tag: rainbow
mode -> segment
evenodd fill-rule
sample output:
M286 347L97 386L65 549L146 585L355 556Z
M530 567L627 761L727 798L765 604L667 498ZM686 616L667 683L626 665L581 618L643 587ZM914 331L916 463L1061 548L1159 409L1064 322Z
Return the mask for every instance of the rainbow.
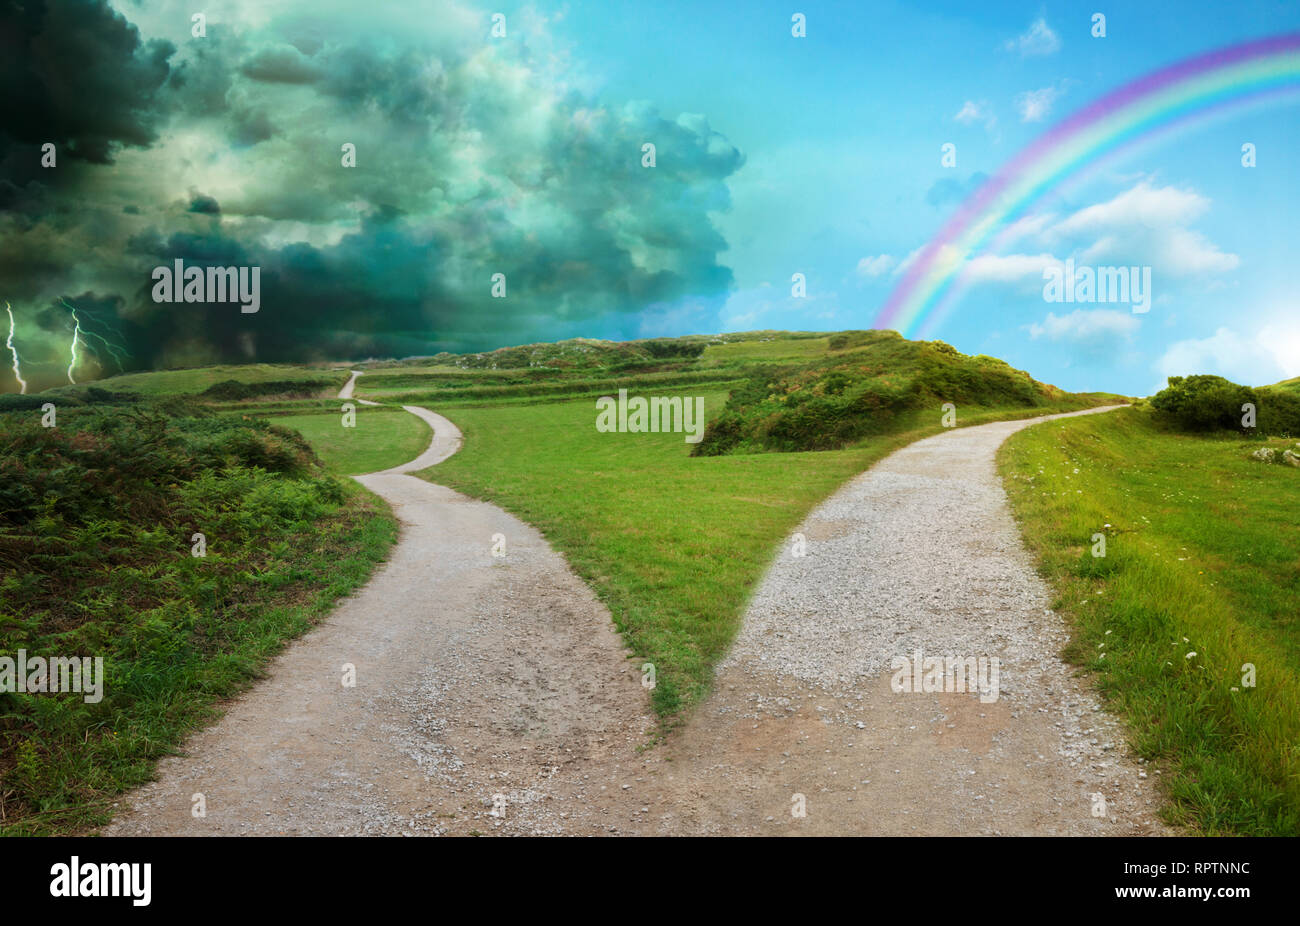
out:
M1045 193L1136 146L1194 121L1216 117L1235 109L1294 95L1300 88L1300 32L1224 47L1153 72L1104 96L1052 127L981 185L912 260L875 319L874 328L894 328L907 337L934 329L962 292L961 275L972 256L1010 232L1013 224Z

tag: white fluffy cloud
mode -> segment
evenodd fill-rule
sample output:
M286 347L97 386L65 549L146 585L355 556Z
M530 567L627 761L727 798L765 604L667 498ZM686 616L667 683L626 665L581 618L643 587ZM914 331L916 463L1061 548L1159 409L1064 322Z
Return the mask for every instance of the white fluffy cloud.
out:
M1060 265L1062 262L1048 252L1039 254L985 255L973 258L966 269L966 278L974 282L987 283L1010 283L1027 280L1033 280L1036 286L1042 287L1043 271L1047 267Z
M1282 380L1300 376L1300 325L1269 324L1252 334L1244 334L1225 327L1218 328L1212 336L1199 339L1188 339L1172 343L1155 365L1162 378L1158 388L1163 386L1165 377L1176 375L1217 374L1239 383L1255 386L1266 385Z
M1050 114L1052 107L1060 92L1056 86L1051 86L1022 93L1017 97L1016 105L1021 117L1021 121L1026 123L1042 121Z
M1044 18L1040 17L1032 23L1026 32L1004 43L1005 50L1016 52L1025 57L1050 55L1059 50L1061 44L1058 35L1053 31Z
M1068 341L1078 343L1090 343L1109 342L1127 337L1136 332L1140 322L1132 313L1109 309L1099 309L1089 310L1078 309L1060 317L1050 312L1041 323L1032 323L1027 327L1033 339L1045 338L1055 341Z
M895 258L887 254L864 257L858 262L856 269L859 274L868 277L879 277L889 272L896 264Z
M1013 229L1011 239L1026 246L1065 256L1073 255L1079 264L1100 265L1151 266L1161 288L1175 286L1180 279L1230 272L1241 264L1238 255L1225 252L1200 232L1186 226L1209 210L1210 201L1196 192L1169 187L1155 188L1146 180L1104 202L1082 208L1065 217L1033 216L1021 220ZM1028 273L1034 259L1041 262L1044 255L1012 255L1001 260L1019 260Z
M1194 191L1179 190L1172 187L1154 188L1144 179L1132 188L1103 203L1092 205L1079 210L1057 224L1056 230L1064 233L1105 231L1113 228L1138 226L1157 227L1187 223L1201 216L1209 207L1209 200Z
M1102 264L1144 264L1158 268L1162 275L1198 275L1222 273L1236 269L1240 262L1237 255L1224 252L1198 232L1180 227L1173 227L1128 238L1113 235L1104 237L1083 252L1080 259L1084 262ZM1129 259L1136 253L1141 255L1138 260Z
M993 114L990 104L986 101L980 101L966 100L954 118L959 124L970 125L982 122L986 128L992 128L996 123L996 118Z

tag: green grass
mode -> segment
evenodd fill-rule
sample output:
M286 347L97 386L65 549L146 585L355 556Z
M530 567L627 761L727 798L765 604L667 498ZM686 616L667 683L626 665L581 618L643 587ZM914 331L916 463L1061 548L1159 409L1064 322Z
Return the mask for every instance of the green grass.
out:
M92 384L111 391L132 391L147 395L196 394L219 382L233 380L245 383L256 383L286 380L332 380L341 389L351 374L345 370L327 367L317 368L283 364L251 364L247 365L229 365L177 370L122 374L97 381ZM61 387L50 392L54 393L73 387Z
M357 404L355 427L342 427L342 414L336 409L329 413L278 416L272 419L274 424L295 429L306 438L321 459L332 471L345 475L352 475L376 472L413 460L427 448L432 438L432 431L422 419L399 408L384 406L366 406Z
M1300 377L1295 378L1282 381L1270 388L1279 389L1291 393L1300 394Z
M1012 437L1000 451L999 464L1023 534L1057 593L1057 606L1072 616L1075 637L1066 657L1095 674L1102 692L1128 720L1135 750L1162 765L1170 821L1207 834L1300 835L1300 598L1300 469L1249 460L1250 451L1264 445L1260 440L1182 435L1163 429L1147 409L1134 409L1035 426ZM1105 557L1092 556L1093 534L1107 535ZM1257 687L1243 684L1243 665L1255 666ZM1271 441L1274 446L1294 446L1294 441Z
M462 451L449 460L417 475L498 504L540 529L605 602L638 661L654 662L658 678L652 701L666 722L701 699L709 687L713 667L735 636L751 593L782 541L816 504L847 480L896 448L940 430L940 409L914 419L908 429L840 451L691 457L681 434L615 434L595 431L596 403L589 399L545 404L442 408L466 435ZM1054 409L966 409L959 418L961 425L1048 413ZM727 395L720 391L666 390L655 394L704 395L710 416L722 407Z
M708 344L702 356L703 363L710 365L734 363L738 361L804 361L816 358L826 353L829 337L817 337L797 339L777 338L770 340L757 340L735 341L722 344Z
M89 704L77 693L0 692L0 835L80 833L108 821L114 796L149 779L155 759L172 751L191 732L216 717L219 702L250 684L285 641L303 632L327 614L337 599L363 584L397 536L396 523L384 503L352 483L326 474L297 435L252 421L205 415L174 417L148 405L131 408L70 408L47 430L24 412L3 416L0 444L0 653L103 658L103 700ZM195 532L205 534L206 556L192 556Z
M714 384L720 381L735 381L737 376L714 370L697 370L689 372L658 372L597 378L572 378L556 381L482 385L473 381L417 390L385 390L373 381L363 390L359 381L357 394L370 399L403 404L418 404L452 402L486 402L521 399L554 399L584 395L615 394L619 388L660 390L687 384L695 385Z

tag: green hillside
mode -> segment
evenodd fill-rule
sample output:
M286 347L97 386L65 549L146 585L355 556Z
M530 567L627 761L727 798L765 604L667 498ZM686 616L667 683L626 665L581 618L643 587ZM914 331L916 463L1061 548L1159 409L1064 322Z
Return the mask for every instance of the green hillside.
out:
M841 448L864 438L906 430L939 413L944 403L952 403L958 417L971 409L1074 409L1124 400L1116 396L1070 395L992 357L964 355L945 343L907 341L893 331L855 331L829 336L819 356L806 357L803 363L758 371L737 388L695 452L699 455L745 452L824 450Z

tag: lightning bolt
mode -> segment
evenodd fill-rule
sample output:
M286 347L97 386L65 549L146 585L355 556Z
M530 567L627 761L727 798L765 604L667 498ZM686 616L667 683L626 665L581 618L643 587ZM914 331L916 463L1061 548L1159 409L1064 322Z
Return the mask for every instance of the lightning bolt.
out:
M114 344L101 335L87 327L82 327L82 337L91 337L101 343L121 372L126 372L122 360L123 356L130 359L131 355L126 350ZM88 316L89 319L104 325L92 316ZM85 342L86 346L90 346L89 342ZM82 310L84 315L89 314ZM98 357L98 351L95 352Z
M67 375L70 383L75 385L75 380L73 376L73 372L77 362L77 348L80 341L81 330L80 323L75 308L69 306L64 301L64 305L70 309L74 323L73 339L71 344L70 353L71 353L69 365L67 369Z
M21 394L26 394L27 383L21 376L19 355L16 348L13 343L15 324L14 317L10 305L6 301L6 309L9 319L9 332L6 344L11 353L13 362L12 369L17 380L20 385Z
M128 359L132 356L126 349L111 341L89 327L91 322L101 326L111 334L121 337L121 333L110 324L98 318L90 310L82 309L78 317L77 310L61 298L61 303L72 312L75 319L79 319L81 325L80 332L82 346L91 350L99 360L100 352L89 339L93 339L102 345L119 369L119 372L125 372L123 357Z

